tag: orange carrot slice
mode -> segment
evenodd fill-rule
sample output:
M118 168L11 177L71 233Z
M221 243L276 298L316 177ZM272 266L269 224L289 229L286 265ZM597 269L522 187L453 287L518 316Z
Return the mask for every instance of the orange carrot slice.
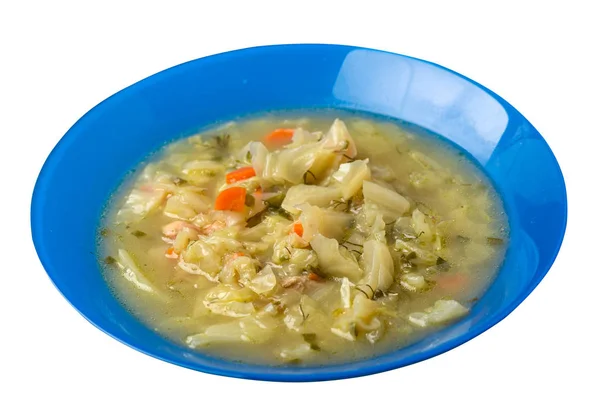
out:
M166 250L165 255L168 258L174 259L178 258L178 254L175 250L174 247L171 246Z
M323 279L320 276L313 272L312 272L308 275L308 279L314 281L320 281Z
M450 292L458 292L466 285L467 281L467 276L461 273L457 273L455 274L447 275L440 278L437 282L437 286L445 291Z
M292 138L294 134L295 129L291 129L279 128L281 129L276 129L266 136L263 141L266 146L270 149L275 149L283 146L288 144L292 142Z
M248 166L236 170L231 172L226 175L226 183L229 184L248 179L257 175L255 171L252 167Z
M292 231L295 233L300 237L304 236L303 235L303 227L301 223L300 222L296 222L293 224Z
M240 212L244 210L245 206L246 193L246 189L241 187L231 187L222 191L217 197L215 203L215 210L224 210L235 211Z

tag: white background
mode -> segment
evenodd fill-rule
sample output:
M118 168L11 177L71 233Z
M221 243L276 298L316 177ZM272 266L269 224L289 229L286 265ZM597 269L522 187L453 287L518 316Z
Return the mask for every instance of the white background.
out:
M211 1L150 3L99 1L54 1L1 2L0 11L0 165L2 188L0 203L0 258L0 413L42 412L85 413L122 412L242 412L246 413L455 412L600 412L598 397L600 264L598 186L599 100L599 25L591 2L509 2L439 2L360 1L353 5L333 1L249 2ZM508 100L535 125L556 153L566 178L569 198L569 223L564 245L553 268L532 295L503 322L477 338L441 356L398 370L363 378L323 383L290 384L254 382L206 375L158 361L118 343L89 324L62 298L42 269L30 240L29 209L33 183L46 156L69 127L96 103L133 82L178 63L222 51L255 45L293 42L343 43L389 50L437 62L482 83Z

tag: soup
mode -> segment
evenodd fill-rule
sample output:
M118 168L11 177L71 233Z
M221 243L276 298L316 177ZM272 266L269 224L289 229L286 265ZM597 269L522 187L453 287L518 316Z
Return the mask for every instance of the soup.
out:
M163 335L197 351L244 362L267 364L328 364L361 359L403 347L465 316L491 281L503 259L508 234L507 223L500 199L485 176L458 150L436 139L411 133L392 123L343 113L338 119L327 113L316 113L304 118L268 116L230 124L169 144L119 189L110 204L102 224L100 250L106 278L122 302L143 321Z

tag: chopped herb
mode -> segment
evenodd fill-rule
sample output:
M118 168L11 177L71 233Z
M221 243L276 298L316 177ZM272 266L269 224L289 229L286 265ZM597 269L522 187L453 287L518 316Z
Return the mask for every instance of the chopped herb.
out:
M496 246L504 244L504 240L500 238L491 237L487 237L487 244L491 246Z
M295 358L290 360L289 359L288 364L293 365L298 365L302 363L302 360L299 358Z
M475 297L471 299L470 298L469 302L473 303L478 301L480 299L477 297Z
M309 316L309 314L305 314L304 310L303 309L302 304L299 304L299 309L303 319L303 324L306 321Z
M115 258L111 256L108 256L104 258L104 263L108 265L112 265L116 263L116 259Z
M187 180L184 179L179 177L176 177L172 180L175 185L178 186L182 185L187 184Z
M465 243L470 242L471 239L468 237L463 236L461 235L457 235L456 238L460 243Z
M354 287L354 288L364 294L367 299L370 299L369 295L363 290L357 286Z
M424 231L421 231L416 237L416 239L419 239L424 233Z
M351 160L351 162L356 160L356 159L345 154L342 154L342 156L349 160L350 162Z
M214 137L214 138L217 148L225 150L228 149L230 140L230 135L228 134L221 135L219 135Z
M285 249L288 253L291 258L292 254L292 253L288 247L287 246L283 248L285 248Z
M351 242L346 240L346 241L343 243L348 244L359 247L361 247L362 249L363 245Z
M436 261L436 265L439 269L443 271L447 271L450 269L450 265L446 260L441 257L438 257Z
M276 207L280 207L285 197L285 194L281 193L273 196L265 200L265 203L269 206Z
M253 207L255 204L255 197L250 194L246 194L245 201L245 205L249 207Z
M101 237L105 237L108 236L109 232L109 230L105 228L101 229L99 234L100 234Z
M313 173L309 170L308 170L304 173L303 178L303 180L304 184L309 184L308 179L307 180L308 175L312 176L313 180L314 183L315 181L316 183L317 179L314 173Z
M262 222L264 212L260 212L250 217L247 221L247 227L250 228L254 227Z
M147 236L147 233L144 232L139 230L136 230L131 233L131 234L136 237L139 238Z
M382 290L378 289L374 291L373 298L373 299L377 299L382 297L385 296L384 292Z
M305 341L310 343L316 341L316 334L314 333L303 333L302 336Z
M319 351L321 350L320 346L315 343L310 343L310 349L312 350Z
M413 260L417 258L417 255L415 251L411 252L407 255L405 257L406 260L409 261Z
M252 159L252 155L250 151L249 150L246 154L245 159L247 163L251 163Z

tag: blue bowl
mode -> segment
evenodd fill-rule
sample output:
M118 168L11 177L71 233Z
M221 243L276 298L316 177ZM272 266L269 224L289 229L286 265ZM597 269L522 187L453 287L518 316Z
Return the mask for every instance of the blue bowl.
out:
M34 189L31 210L32 237L41 262L56 286L70 303L92 324L118 340L144 353L181 366L209 373L250 379L288 381L316 381L361 376L405 366L445 352L475 337L499 322L527 297L548 271L558 253L566 227L567 205L565 184L558 163L544 139L520 113L495 93L459 74L429 62L380 51L339 45L281 45L247 49L206 57L177 66L147 78L117 93L90 110L66 133L45 162ZM96 256L96 230L107 200L126 174L148 155L169 141L196 131L201 127L245 115L275 110L332 108L366 112L409 122L440 135L461 147L478 161L495 183L503 198L509 218L511 237L504 264L496 280L465 319L406 348L368 360L321 367L277 367L235 363L196 353L160 336L129 313L110 291L102 276ZM70 254L64 255L66 245Z

